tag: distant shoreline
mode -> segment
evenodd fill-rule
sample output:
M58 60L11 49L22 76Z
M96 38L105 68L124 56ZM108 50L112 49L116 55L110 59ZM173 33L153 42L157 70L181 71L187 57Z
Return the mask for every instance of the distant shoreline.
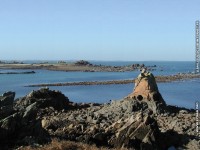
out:
M91 64L90 62L81 60L73 63L68 63L61 61L57 63L51 64L47 62L38 64L34 63L35 64L14 63L13 64L9 63L0 63L0 69L40 69L56 71L77 72L127 72L135 70L139 70L143 67L147 67L151 71L156 69L156 65L150 66L146 66L143 64L135 64L123 66L116 66L98 65Z
M26 71L24 72L0 72L0 74L35 74L35 71Z
M36 87L53 86L77 86L82 85L86 86L91 85L102 85L119 84L128 84L133 83L136 81L135 80L130 80L132 79L128 80L118 80L102 81L91 81L75 82L58 83L48 83L36 84L24 86L27 87ZM200 78L200 74L176 74L178 75L161 76L157 76L155 77L157 82L170 82L174 81L187 80L196 78Z

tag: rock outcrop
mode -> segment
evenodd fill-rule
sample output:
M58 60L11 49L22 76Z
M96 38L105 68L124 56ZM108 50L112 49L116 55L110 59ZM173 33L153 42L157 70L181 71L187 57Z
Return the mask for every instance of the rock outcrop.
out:
M1 101L0 106L1 104L0 133L0 145L1 149L8 149L10 146L23 144L24 145L29 145L35 143L39 143L41 144L49 141L49 135L42 127L41 121L42 117L43 109L49 109L50 106L54 111L58 110L67 109L69 102L68 98L61 93L57 91L52 91L46 88L44 88L37 91L34 91L29 94L21 99L14 102L15 93L11 92L4 93L0 99ZM8 111L4 111L8 109L1 109L9 107Z
M47 88L41 88L40 90L36 91L32 91L31 93L17 101L16 102L15 107L19 109L24 109L33 104L38 105L37 108L43 108L52 107L57 110L59 110L66 109L69 102L69 99L62 94L61 92L57 91L52 91Z
M1 97L0 95L0 119L2 119L6 117L7 116L8 116L13 113L14 109L13 111L13 105L15 94L14 92L8 92L4 93Z
M195 124L196 118L195 111L166 105L161 95L157 98L152 95L156 93L160 94L155 81L152 77L147 76L139 83L132 94L121 100L114 100L106 104L96 104L92 103L86 104L79 104L71 102L61 92L49 90L48 88L44 88L37 91L33 91L26 96L13 102L15 93L11 92L5 93L0 98L0 105L2 107L8 106L13 110L6 114L1 108L1 114L5 114L0 119L0 149L8 149L10 148L28 145L33 146L41 145L50 141L54 138L79 142L112 148L118 148L133 149L137 150L141 149L148 150L165 150L171 147L182 149L198 149L200 145L199 138L195 131ZM150 88L139 91L139 86L142 90L142 84ZM144 99L138 99L135 94L141 94Z
M135 81L135 86L133 92L134 93L129 94L127 98L135 99L136 100L140 101L144 101L148 104L149 108L153 110L154 112L158 112L159 113L163 111L166 104L161 95L158 89L157 84L155 78L153 74L149 72L146 72L146 70L143 70L139 75Z

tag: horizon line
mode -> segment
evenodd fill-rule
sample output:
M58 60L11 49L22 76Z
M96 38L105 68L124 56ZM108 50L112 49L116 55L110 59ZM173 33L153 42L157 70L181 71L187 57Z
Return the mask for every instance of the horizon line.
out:
M114 61L123 62L131 62L136 61L140 62L153 61L157 62L158 61L163 61L168 62L172 61L181 62L186 61L191 62L195 62L195 60L100 60L96 59L98 60L92 59L4 59L0 60L1 61L77 61L81 60L88 61L105 61L116 62Z

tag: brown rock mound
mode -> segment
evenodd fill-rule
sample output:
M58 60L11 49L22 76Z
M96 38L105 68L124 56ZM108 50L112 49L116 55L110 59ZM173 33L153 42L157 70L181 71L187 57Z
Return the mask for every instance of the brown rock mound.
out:
M147 102L148 105L150 109L151 109L155 112L157 112L163 109L163 105L165 108L166 104L161 95L159 92L155 78L153 74L149 72L147 72L144 68L141 73L140 73L135 81L135 86L133 92L134 93L129 94L127 98L130 99L134 99L139 101L143 101Z
M134 92L130 94L129 97L134 98L139 100L148 99L146 100L151 100L152 97L151 97L153 93L155 93L159 92L158 89L155 79L155 78L152 73L148 72L146 72L142 71L141 74L139 74L135 81L135 86L133 91Z

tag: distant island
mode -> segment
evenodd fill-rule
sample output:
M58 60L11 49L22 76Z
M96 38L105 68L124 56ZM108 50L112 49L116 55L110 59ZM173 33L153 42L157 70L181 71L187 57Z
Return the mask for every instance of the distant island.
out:
M41 69L57 71L63 71L74 72L72 71L79 72L77 71L82 72L124 72L128 71L139 70L144 67L149 68L147 69L151 71L156 69L156 65L150 66L146 66L143 64L135 64L123 66L111 66L101 65L96 65L84 60L80 60L73 63L68 63L64 61L59 61L56 63L52 64L47 62L41 63L36 63L30 64L22 62L18 62L16 61L5 63L7 62L0 61L0 69Z
M35 74L35 71L25 71L23 72L0 72L0 74Z

